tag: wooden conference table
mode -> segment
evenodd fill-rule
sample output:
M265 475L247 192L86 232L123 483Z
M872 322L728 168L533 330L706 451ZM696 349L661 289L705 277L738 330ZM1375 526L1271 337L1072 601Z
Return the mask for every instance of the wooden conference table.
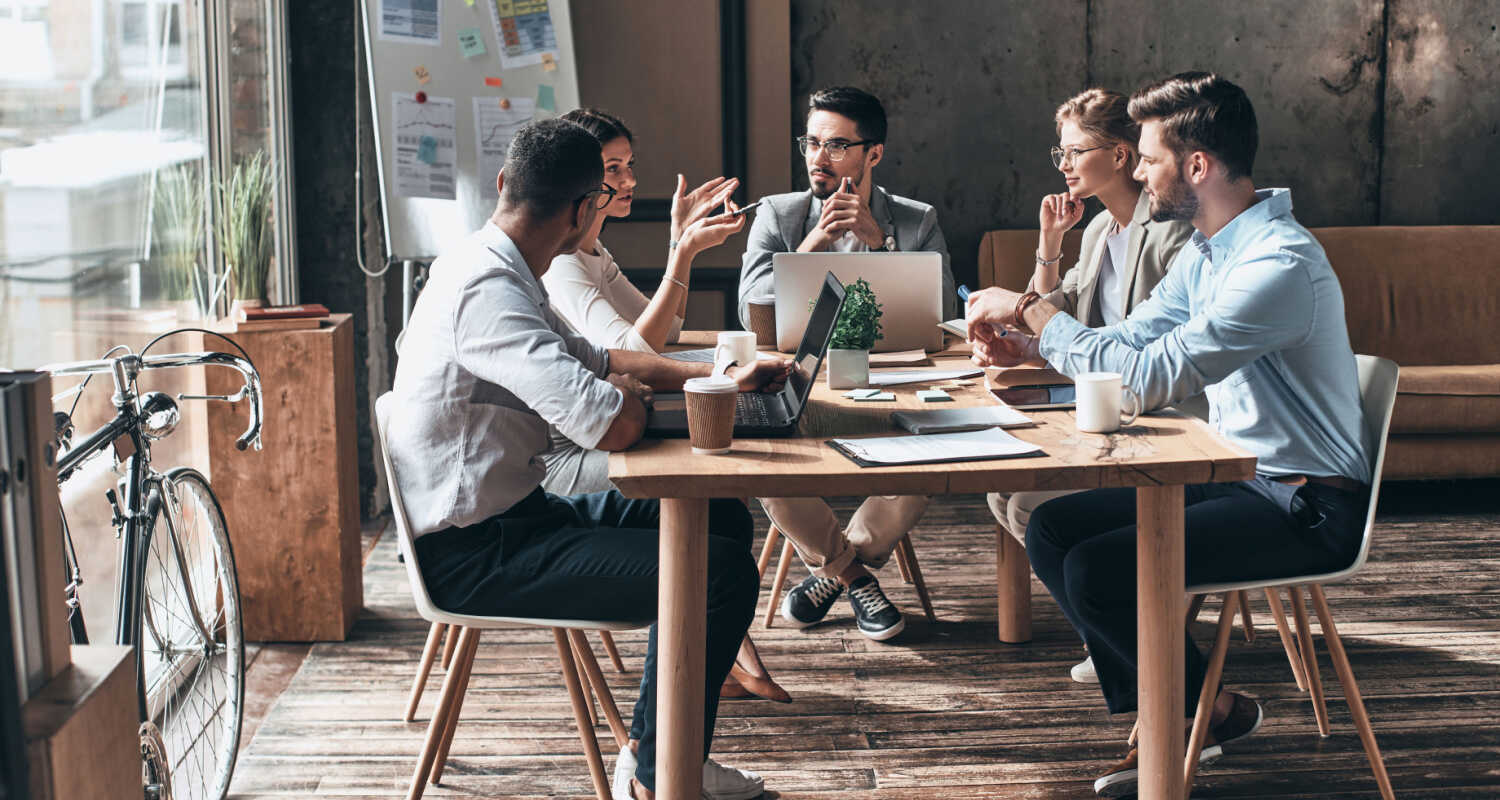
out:
M1137 488L1138 544L1140 798L1147 800L1184 798L1184 596L1183 485L1251 479L1256 459L1232 446L1198 420L1180 416L1149 416L1109 436L1077 433L1071 411L1030 412L1037 426L1011 429L1017 437L1042 446L1045 457L862 469L824 443L829 436L895 434L888 413L899 408L950 407L992 403L981 378L965 386L915 383L888 388L898 396L895 402L857 403L828 388L821 374L797 437L774 439L736 439L729 455L692 455L687 439L648 440L610 458L610 479L626 497L661 499L657 797L666 800L696 800L701 794L703 672L705 668L706 562L705 530L710 497L808 496L810 486L821 496L892 494L969 494L985 492L1126 487ZM948 389L956 402L937 405L916 400L915 391L934 386ZM683 345L711 345L711 332L683 332ZM928 369L939 370L970 366L968 360L938 357ZM961 355L962 345L938 355Z

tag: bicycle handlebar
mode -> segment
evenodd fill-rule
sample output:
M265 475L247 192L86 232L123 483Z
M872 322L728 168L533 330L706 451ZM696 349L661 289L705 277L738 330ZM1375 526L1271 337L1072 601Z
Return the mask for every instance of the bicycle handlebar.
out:
M241 395L248 396L250 403L250 423L247 429L235 442L236 449L243 451L252 443L257 451L262 448L260 437L262 422L261 385L258 373L248 361L230 354L219 352L169 354L142 358L133 354L129 354L101 360L47 365L38 369L55 377L104 373L113 373L116 380L117 399L124 387L120 386L120 374L132 380L139 372L150 369L167 369L202 365L227 367L237 370L244 379L244 387L240 392L225 398L232 402L237 401Z

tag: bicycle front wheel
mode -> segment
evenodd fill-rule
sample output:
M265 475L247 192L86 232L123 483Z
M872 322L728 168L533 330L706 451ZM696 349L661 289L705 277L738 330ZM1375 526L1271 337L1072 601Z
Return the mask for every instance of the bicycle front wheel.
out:
M226 796L238 749L243 711L244 661L240 600L233 557L223 513L205 478L195 470L176 468L156 484L157 508L142 545L143 562L138 574L141 625L137 641L138 684L145 721L154 723L160 730L174 800L221 800Z

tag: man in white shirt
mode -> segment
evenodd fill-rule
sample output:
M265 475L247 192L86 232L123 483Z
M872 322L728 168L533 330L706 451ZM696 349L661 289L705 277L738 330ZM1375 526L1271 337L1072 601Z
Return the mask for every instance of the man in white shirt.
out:
M657 607L658 503L626 499L615 491L559 498L540 490L549 423L582 446L621 451L641 438L652 389L679 389L686 378L707 374L711 366L598 347L571 331L552 311L539 280L556 255L572 250L614 190L603 184L599 141L572 123L555 120L528 125L515 136L497 183L501 200L487 225L436 260L407 328L390 402L387 441L414 529L416 557L438 607L461 613L547 618L634 620L653 618ZM713 501L709 513L706 670L704 798L755 798L763 789L759 776L719 765L706 757L714 726L719 692L754 613L760 579L749 551L752 530L749 512L739 500ZM656 635L653 626L632 732L635 745L622 751L621 764L636 760L635 770L617 769L615 797L651 798L655 783ZM786 380L787 363L763 362L731 371L743 390L766 389Z

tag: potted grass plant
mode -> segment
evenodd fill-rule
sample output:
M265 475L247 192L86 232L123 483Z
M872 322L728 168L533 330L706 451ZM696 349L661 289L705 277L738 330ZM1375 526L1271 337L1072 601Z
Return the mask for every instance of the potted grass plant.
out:
M160 173L153 197L151 262L155 269L162 298L182 304L179 315L186 319L203 319L208 316L215 295L212 276L203 269L203 247L206 228L205 193L198 163L178 164Z
M270 161L263 152L258 152L236 164L228 181L218 182L218 200L220 213L217 222L217 234L234 290L235 306L259 306L267 297L267 285L274 246L273 230L271 220L274 184L274 175Z
M827 361L827 377L829 389L857 388L867 384L869 372L869 353L875 342L883 338L881 319L883 315L882 308L868 282L861 278L846 286L846 296L830 340Z

